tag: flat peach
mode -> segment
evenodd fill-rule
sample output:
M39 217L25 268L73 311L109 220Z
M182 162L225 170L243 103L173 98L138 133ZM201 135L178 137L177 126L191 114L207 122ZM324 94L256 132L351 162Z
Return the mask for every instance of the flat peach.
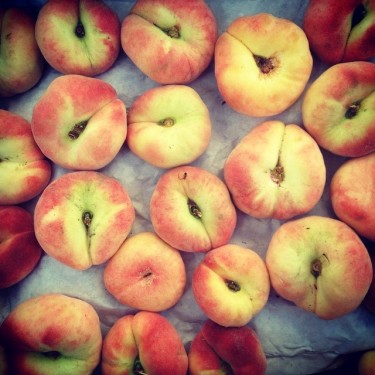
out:
M64 174L55 180L44 190L35 207L34 216L35 235L45 252L59 261L75 269L83 270L95 265L102 264L115 254L130 232L135 216L135 211L127 191L117 179L107 176L100 172L88 171L79 171Z
M34 138L44 155L63 168L74 170L97 170L109 164L115 157L121 148L125 140L127 132L127 120L125 104L118 98L115 89L108 83L102 80L78 75L63 75L53 80L34 106L32 117L31 126Z
M32 272L36 266L42 254L42 250L36 239L34 231L33 216L27 210L17 206L0 206L0 288L6 288L15 284L22 280Z
M217 37L217 26L215 18L205 1L201 0L190 1L176 0L137 0L131 9L129 14L123 19L121 29L121 44L125 53L142 72L153 80L161 84L187 84L197 79L209 65L213 57L215 44Z
M280 121L273 120L261 123L244 136L228 156L224 166L224 179L236 206L245 213L257 218L271 218L281 220L289 219L293 217L310 211L319 201L323 193L326 180L326 169L324 159L318 145L312 137L298 125L292 124L286 125Z
M270 282L268 272L265 264L263 260L255 251L233 244L223 245L208 252L199 264L194 271L192 279L192 288L195 300L200 307L209 319L225 327L238 327L246 325L257 314L262 310L268 300L270 289Z
M14 113L0 109L0 205L8 204L13 205L22 203L30 200L39 195L49 182L51 177L51 165L40 150L33 137L29 122L22 117Z
M203 252L228 243L234 231L237 218L236 210L231 200L227 187L220 178L204 169L192 166L180 166L169 170L162 175L156 185L150 201L150 219L156 234L175 249L190 252Z
M150 164L162 168L169 168L189 164L202 155L208 146L211 136L211 124L209 112L207 107L197 92L188 86L182 85L165 85L148 90L135 100L129 111L128 118L128 128L127 143L132 152Z
M105 268L103 277L106 288L117 300L124 304L140 310L155 311L162 311L172 307L181 297L184 291L186 280L186 274L184 262L179 252L167 244L152 232L141 232L126 239L124 243L116 253L109 261Z

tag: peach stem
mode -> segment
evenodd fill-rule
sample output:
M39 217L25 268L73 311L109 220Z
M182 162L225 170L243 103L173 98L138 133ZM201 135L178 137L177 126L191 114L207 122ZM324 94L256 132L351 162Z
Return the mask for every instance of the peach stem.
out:
M202 218L202 213L200 209L196 203L192 200L189 197L188 200L188 205L190 213L195 217L199 219Z
M89 228L91 224L93 218L93 214L91 212L87 211L85 211L82 216L82 220L86 228Z
M262 73L267 74L271 72L275 67L274 60L273 58L267 58L262 56L254 55L254 58L256 63L258 67L261 71Z
M225 284L227 285L228 289L229 289L234 292L237 292L241 290L240 285L236 282L232 280L225 280Z
M81 21L79 20L76 27L75 32L76 36L79 38L83 38L85 35L85 29Z
M356 116L360 108L360 102L358 101L350 105L345 114L345 116L347 119L351 119Z
M172 127L175 123L174 119L170 118L165 118L165 119L158 122L158 125L166 127Z

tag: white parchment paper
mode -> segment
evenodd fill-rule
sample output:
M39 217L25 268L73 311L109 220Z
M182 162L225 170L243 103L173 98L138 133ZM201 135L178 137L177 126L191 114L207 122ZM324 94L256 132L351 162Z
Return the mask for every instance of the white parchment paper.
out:
M267 375L299 375L310 374L334 367L343 354L375 348L375 316L362 307L344 317L329 321L322 320L275 295L272 290L267 306L248 324L258 333L267 357ZM105 265L93 267L85 271L73 270L44 254L36 269L25 279L13 287L0 291L0 322L20 302L31 297L50 292L58 292L80 298L92 304L99 314L104 335L119 317L136 311L117 302L104 288L102 276ZM212 64L191 86L197 91L210 110L212 125L212 138L206 153L192 164L203 168L222 178L224 162L233 148L246 133L267 118L253 118L238 114L226 105L218 92ZM149 218L149 201L157 180L166 171L149 165L131 153L125 144L113 162L100 171L120 180L128 191L136 210L136 217L131 234L153 230ZM220 33L238 16L267 12L276 16L290 19L301 26L308 0L266 0L232 0L228 1L208 0L208 4L215 15ZM181 253L186 265L187 283L184 295L174 307L161 313L167 317L179 332L187 349L191 341L207 318L194 301L191 289L191 274L204 254ZM157 84L141 73L121 50L119 58L109 71L96 77L106 81L114 86L119 96L129 108L137 97ZM282 223L276 220L259 220L238 212L238 224L230 242L249 248L257 252L264 258L271 235ZM40 83L28 92L9 99L1 99L0 108L14 112L31 121L33 106L51 82L61 74L47 65ZM328 189L332 175L345 159L323 151L327 169L327 185L321 201L308 215L314 214L334 217L330 203ZM301 99L281 115L268 118L301 125ZM128 12L133 1L105 1L118 15L121 21ZM308 86L328 67L315 58L313 70ZM26 5L38 9L45 1L9 1L14 5ZM53 166L53 179L69 171ZM36 198L23 206L33 213Z

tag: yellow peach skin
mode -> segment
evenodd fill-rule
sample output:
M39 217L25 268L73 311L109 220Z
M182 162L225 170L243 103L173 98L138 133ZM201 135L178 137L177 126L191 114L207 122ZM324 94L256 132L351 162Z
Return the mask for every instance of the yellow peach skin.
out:
M68 374L83 375L90 375L99 363L102 344L102 337L99 318L93 307L86 302L78 299L60 294L47 294L38 296L25 300L15 307L6 318L0 327L0 343L4 348L8 366L11 374L58 375Z
M186 282L186 274L184 262L179 252L160 239L158 236L151 232L141 232L128 238L116 253L109 261L105 268L103 276L106 289L118 300L124 304L140 310L154 311L156 312L166 310L176 304L183 294Z
M0 204L19 204L30 200L38 195L46 187L50 180L51 176L51 164L45 157L34 140L29 121L14 113L0 109Z
M11 8L7 9L0 9L0 34L1 38L0 61L0 97L10 97L25 92L35 86L39 81L42 75L44 67L44 60L37 44L35 37L35 21L30 14L20 8Z
M259 117L279 114L295 103L302 93L310 77L313 62L306 35L300 27L289 20L276 17L267 13L261 13L253 15L239 17L230 24L226 31L219 36L215 48L215 75L218 88L223 98L229 106L238 112L246 115Z
M266 263L270 276L272 286L279 295L307 311L315 314L322 319L335 319L354 311L362 302L370 286L373 275L371 260L368 251L356 233L346 223L328 217L318 216L306 216L306 217L287 222L281 225L274 233L269 244L266 256Z
M208 109L197 92L188 86L182 85L166 85L151 89L136 99L129 110L128 119L128 126L127 143L131 151L150 164L162 168L170 168L182 165L189 164L202 155L208 146L211 136L211 123Z
M233 244L223 245L208 252L202 261L196 268L193 274L192 281L192 287L194 296L196 301L208 318L225 327L238 327L246 325L252 318L262 310L268 300L270 289L270 282L268 272L265 264L263 260L255 251Z
M230 197L228 189L221 179L203 168L191 166L180 166L169 170L162 175L156 185L150 201L150 219L155 231L163 240L176 249L189 252L203 252L225 244L230 240L236 225L237 217L236 211Z
M87 77L80 75L63 75L53 80L34 106L32 116L31 126L34 138L44 155L63 168L74 170L97 170L109 164L115 157L124 143L127 133L127 118L125 105L117 96L115 89L108 83L100 79Z
M35 24L35 36L39 47L47 62L56 70L64 74L77 74L91 77L107 71L114 63L119 55L120 47L120 22L116 13L104 2L100 0L48 0L40 10Z
M104 338L102 354L102 362L101 367L104 375L128 375L137 374L160 375L186 375L188 367L188 357L179 334L171 323L163 316L154 312L141 311L133 315L127 315L117 320Z
M43 192L36 204L34 214L35 235L45 252L59 261L75 269L83 270L95 265L101 264L108 260L119 248L130 232L135 216L135 211L130 198L126 190L117 179L110 177L98 172L88 171L79 171L65 174L53 181Z
M253 130L243 137L229 155L224 165L224 178L236 206L245 213L257 218L272 218L281 220L290 218L307 212L315 206L322 196L326 180L326 169L324 160L318 145L312 137L298 125L292 124L286 125L280 121L267 121L256 126Z
M163 84L187 84L198 78L208 66L213 57L215 44L217 37L217 27L214 15L204 0L193 0L189 1L179 0L137 0L127 16L122 20L121 33L121 45L126 54L143 73L156 82Z

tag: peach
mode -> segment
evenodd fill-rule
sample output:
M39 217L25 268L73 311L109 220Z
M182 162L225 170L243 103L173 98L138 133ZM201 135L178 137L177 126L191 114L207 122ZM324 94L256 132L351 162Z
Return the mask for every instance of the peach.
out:
M180 336L177 331L167 318L155 312L140 311L134 315L126 315L116 321L105 337L103 343L101 368L104 375L128 375L137 374L160 375L186 375L188 367L188 358Z
M204 0L185 1L181 0L137 0L131 9L129 14L123 19L121 27L121 44L124 51L138 69L155 82L162 84L186 84L193 81L204 72L212 60L214 52L214 48L217 37L217 25L214 15Z
M335 172L332 178L330 186L330 196L333 209L338 218L346 223L354 229L358 234L375 242L375 152L361 157L346 160Z
M150 164L162 168L169 168L191 163L204 153L209 143L211 136L211 123L208 109L197 92L188 86L182 85L166 85L150 89L135 100L130 109L128 116L128 128L127 143L131 151Z
M342 62L365 60L375 57L375 22L374 18L375 10L375 1L347 0L343 1L339 0L310 0L304 16L303 24L303 28L308 38L311 48L318 58L323 61L330 64L336 64Z
M78 75L65 75L54 79L36 103L33 109L31 125L34 138L44 155L63 168L78 170L97 170L109 164L115 157L121 148L125 140L127 132L127 120L125 104L118 98L115 89L108 83L102 80Z
M227 157L224 167L224 180L231 194L236 207L245 213L257 218L271 218L280 220L289 219L293 217L310 211L319 201L323 193L326 180L326 169L324 160L318 145L312 137L298 125L292 124L285 125L282 121L273 120L261 123L244 136Z
M21 8L10 8L6 9L0 9L0 32L1 40L0 63L0 97L10 97L27 91L36 85L41 78L44 67L44 61L35 38L35 21L31 15Z
M237 218L236 210L231 200L228 189L222 180L212 173L200 167L190 166L180 166L169 170L160 177L151 196L150 205L150 220L157 235L175 249L188 252L204 252L225 244L229 241L235 229Z
M215 48L215 75L218 88L225 102L234 110L244 115L259 117L275 115L281 113L295 103L302 93L311 75L313 61L309 48L307 37L301 28L290 20L279 18L267 13L252 14L236 18L218 38Z
M223 327L208 319L203 325L200 330L192 341L188 355L189 365L189 375L220 374L249 375L260 375L265 374L267 365L266 361L266 357L259 338L254 330L248 326L238 327Z
M99 363L102 343L102 337L99 318L93 307L83 300L59 294L45 294L25 300L16 306L6 318L0 327L0 345L4 346L7 360L11 374L65 374L90 375Z
M63 74L77 74L91 77L102 73L110 69L118 57L120 49L120 21L116 13L102 0L48 0L39 11L35 27L35 37L43 56L52 67Z
M64 264L78 270L83 270L95 265L101 264L108 260L120 247L129 233L135 218L135 211L130 198L126 190L118 180L99 172L89 171L79 171L64 174L52 182L42 193L35 206L34 217L35 234L38 241L46 253Z
M319 318L329 320L341 317L355 310L362 302L369 288L373 275L373 270L368 251L356 233L346 223L328 217L318 216L309 216L284 223L273 233L266 255L266 263L270 276L272 287L280 296L307 311L316 314Z
M270 289L270 282L268 272L265 264L262 258L254 251L238 245L228 244L216 248L206 253L203 259L198 265L194 271L192 278L192 288L195 300L200 307L209 319L220 325L227 327L238 327L246 325L257 314L262 310L268 300Z
M373 350L368 350L362 353L359 358L358 365L358 375L375 375L375 349Z
M375 151L375 118L374 114L375 92L375 64L371 62L356 61L356 62L339 63L325 70L311 85L306 92L302 102L302 114L304 127L310 133L320 146L334 154L346 157L359 157Z
M375 279L374 275L370 285L370 286L366 294L362 303L362 305L366 307L369 311L375 314ZM366 246L369 252L369 253L373 269L375 269L375 242L374 242Z
M160 239L158 236L151 232L141 232L126 239L124 243L116 253L109 261L105 268L103 277L105 286L108 292L112 294L119 302L137 309L157 312L165 310L170 308L177 303L183 294L186 282L186 274L184 262L179 252Z
M35 237L33 221L33 217L26 209L16 206L0 206L0 288L6 288L17 283L31 273L36 266L42 254L42 250Z
M0 109L0 205L13 205L23 203L36 197L49 183L51 176L51 164L45 157L37 145L33 137L29 122L22 117L14 113Z

